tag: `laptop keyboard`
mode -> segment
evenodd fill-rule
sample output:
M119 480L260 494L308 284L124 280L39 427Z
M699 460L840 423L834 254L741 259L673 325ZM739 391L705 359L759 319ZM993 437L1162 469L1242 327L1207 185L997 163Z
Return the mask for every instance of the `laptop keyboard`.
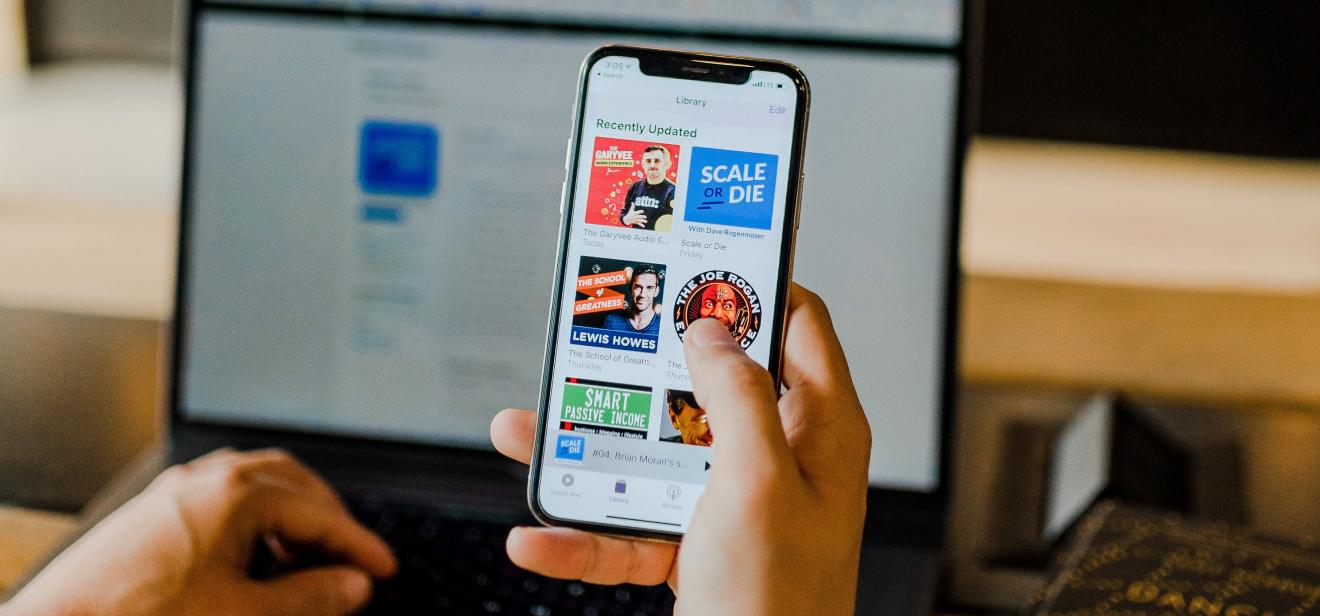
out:
M371 604L361 613L372 615L421 614L567 616L651 616L672 614L674 597L666 585L647 587L631 585L605 586L547 578L519 569L506 557L504 544L512 524L462 519L437 509L386 502L379 498L370 496L346 499L357 517L387 540L399 561L400 571L393 579L378 583Z

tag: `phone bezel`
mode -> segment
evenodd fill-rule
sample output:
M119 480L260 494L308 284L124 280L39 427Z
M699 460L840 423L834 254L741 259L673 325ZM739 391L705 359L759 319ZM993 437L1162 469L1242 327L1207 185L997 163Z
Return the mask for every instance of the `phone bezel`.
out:
M792 269L801 201L804 155L810 103L809 83L801 70L789 63L776 60L627 45L601 46L586 57L580 70L578 94L573 113L573 125L568 144L566 176L561 202L561 224L541 386L537 412L537 426L528 482L528 503L534 518L548 526L570 527L603 534L671 542L680 541L684 533L561 518L549 514L540 505L539 494L552 388L553 363L556 355L568 242L575 214L573 204L577 188L577 172L584 121L586 99L590 86L590 69L597 61L610 56L636 57L640 68L648 62L659 71L671 72L684 66L698 66L713 72L685 75L656 75L705 81L730 82L732 71L764 71L781 73L791 80L796 91L796 107L783 218L779 265L775 293L775 313L771 315L769 369L777 389L781 383L783 338L786 330L788 293L792 285Z

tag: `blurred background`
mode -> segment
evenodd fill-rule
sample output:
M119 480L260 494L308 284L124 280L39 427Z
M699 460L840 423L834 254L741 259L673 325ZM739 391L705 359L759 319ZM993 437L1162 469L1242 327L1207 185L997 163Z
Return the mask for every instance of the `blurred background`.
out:
M1188 451L1216 442L1231 452L1234 481L1197 491L1190 509L1277 534L1320 533L1320 321L1320 46L1315 39L1320 3L1292 2L1259 7L1228 3L1048 2L978 3L970 39L975 75L970 99L974 132L966 161L963 209L963 307L959 340L962 384L954 461L956 485L948 539L952 596L961 605L1021 606L1041 579L1040 564L1002 539L1014 533L994 508L1013 489L998 478L1010 461L1004 435L1027 425L1056 430L1094 392L1117 392L1151 412ZM0 0L0 514L0 589L16 579L76 527L78 514L110 480L160 439L162 326L171 317L182 116L175 5L171 0Z

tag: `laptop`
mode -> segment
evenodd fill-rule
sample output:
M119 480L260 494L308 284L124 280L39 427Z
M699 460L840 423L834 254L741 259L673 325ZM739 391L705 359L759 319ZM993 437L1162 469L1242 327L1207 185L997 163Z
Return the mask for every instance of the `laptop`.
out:
M957 0L714 3L682 0L659 9L633 3L518 0L190 1L187 16L185 148L170 403L170 458L182 462L221 446L288 448L330 480L364 521L383 535L399 555L404 573L379 588L369 613L667 613L674 600L667 588L603 587L538 577L511 565L502 544L510 525L531 523L525 498L526 469L495 454L488 441L488 422L500 408L536 406L559 222L558 205L578 69L587 52L608 41L780 58L801 66L813 83L813 111L796 267L796 278L829 302L874 432L868 517L858 601L859 613L929 613L935 593L949 473L947 452L953 384L965 68L965 9ZM371 166L383 147L408 170L382 182ZM410 127L408 135L382 135L390 127Z

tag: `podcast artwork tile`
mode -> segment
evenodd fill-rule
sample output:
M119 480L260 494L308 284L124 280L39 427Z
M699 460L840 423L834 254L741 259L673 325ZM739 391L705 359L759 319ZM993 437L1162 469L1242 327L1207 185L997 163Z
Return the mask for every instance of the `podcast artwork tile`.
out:
M588 224L665 232L672 229L675 200L678 194L678 174L681 151L680 146L668 143L601 137L597 137L594 142L585 220Z

